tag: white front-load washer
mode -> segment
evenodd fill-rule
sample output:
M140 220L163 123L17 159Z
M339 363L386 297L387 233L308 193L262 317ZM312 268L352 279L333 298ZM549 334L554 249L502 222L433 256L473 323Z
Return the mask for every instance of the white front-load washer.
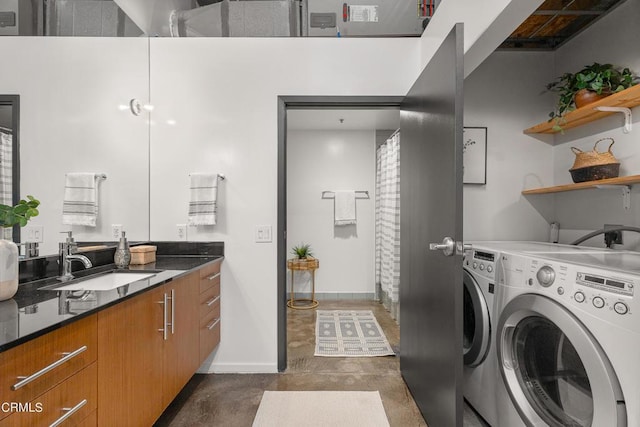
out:
M518 412L518 418L500 418L500 425L623 427L640 426L640 321L636 318L640 313L640 304L633 296L640 283L640 253L607 251L593 252L568 251L554 254L528 254L502 252L500 260L497 306L500 314L496 330L498 366L509 397L498 402L498 408L510 405Z
M486 422L493 426L497 426L497 409L495 395L495 391L499 375L497 368L496 349L493 341L494 303L496 264L499 253L474 243L472 250L465 253L463 263L463 343L464 359L463 382L463 395L467 401Z

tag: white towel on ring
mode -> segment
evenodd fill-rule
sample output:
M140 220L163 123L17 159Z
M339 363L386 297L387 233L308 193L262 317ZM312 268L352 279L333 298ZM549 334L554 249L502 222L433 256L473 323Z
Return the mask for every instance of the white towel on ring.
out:
M217 218L217 183L218 174L204 173L190 173L190 197L188 217L188 225L215 225Z
M335 191L334 214L334 223L336 226L356 224L356 214L355 191Z
M65 184L62 219L62 223L66 225L79 225L95 227L98 213L98 198L96 173L67 173L65 176Z

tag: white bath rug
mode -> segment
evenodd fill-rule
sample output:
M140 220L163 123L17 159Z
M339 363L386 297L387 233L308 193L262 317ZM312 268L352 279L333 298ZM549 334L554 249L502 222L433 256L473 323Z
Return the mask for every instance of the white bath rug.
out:
M254 420L253 427L328 427L354 427L358 426L377 427L390 427L389 423L378 391L363 392L359 391L265 391Z

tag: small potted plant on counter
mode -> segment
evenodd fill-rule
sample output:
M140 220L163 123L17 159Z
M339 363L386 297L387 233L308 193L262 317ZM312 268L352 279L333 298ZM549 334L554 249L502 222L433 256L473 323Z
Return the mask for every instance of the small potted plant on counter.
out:
M637 77L627 68L619 69L610 64L602 64L595 62L574 73L565 73L546 86L549 91L557 92L559 96L556 107L549 115L550 119L555 121L554 131L562 130L563 115L571 111L628 88L636 84Z
M41 203L32 196L27 196L27 200L20 200L18 204L14 206L0 204L0 227L3 229L0 238L0 259L2 259L0 266L0 301L6 300L11 298L17 293L19 273L19 261L18 257L19 253L17 245L12 241L5 238L4 229L18 225L22 227L26 225L31 217L37 216L39 212L37 208Z

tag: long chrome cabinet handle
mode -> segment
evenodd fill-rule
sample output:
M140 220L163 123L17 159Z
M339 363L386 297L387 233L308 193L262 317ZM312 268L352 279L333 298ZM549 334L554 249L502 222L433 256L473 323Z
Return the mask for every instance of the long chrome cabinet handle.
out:
M62 409L65 413L59 418L51 424L50 425L49 427L57 427L79 410L87 403L87 399L83 399L83 400L73 407L71 408L62 408Z
M207 279L210 281L213 280L219 276L220 276L221 273L219 272L215 274L211 276L210 275Z
M52 370L68 361L83 352L87 350L87 346L85 345L72 352L67 352L61 353L65 356L51 364L31 375L27 376L18 376L17 378L22 380L17 383L11 386L11 390L15 391L19 389Z
M163 305L163 326L160 330L159 328L158 331L163 333L163 340L167 340L167 332L168 334L167 327L167 295L165 292L163 295L163 301L156 302Z
M172 336L174 334L175 318L175 291L173 288L171 291L171 332Z
M218 318L214 320L215 321L211 323L213 324L208 325L207 328L209 330L211 330L220 322L220 318Z
M212 305L220 299L220 295L217 296L211 300L206 303L206 305L210 307Z

